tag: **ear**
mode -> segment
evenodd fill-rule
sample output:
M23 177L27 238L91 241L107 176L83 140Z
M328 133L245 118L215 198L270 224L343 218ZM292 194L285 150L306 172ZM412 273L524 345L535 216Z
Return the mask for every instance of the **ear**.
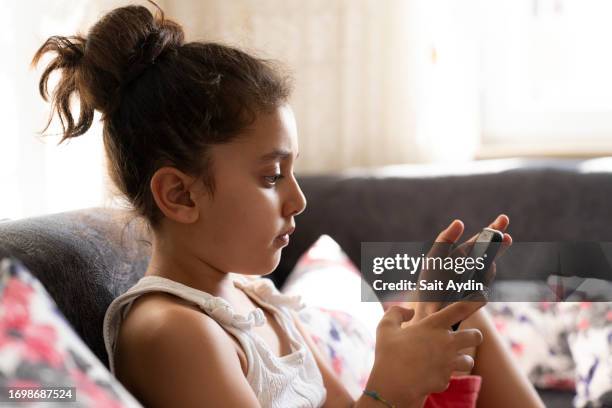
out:
M196 180L195 178L187 175L174 167L162 167L155 172L150 182L150 186L153 197L158 207L164 215L166 217L180 223L192 223L197 221L199 217L199 210L195 201L193 198L195 197L193 188Z

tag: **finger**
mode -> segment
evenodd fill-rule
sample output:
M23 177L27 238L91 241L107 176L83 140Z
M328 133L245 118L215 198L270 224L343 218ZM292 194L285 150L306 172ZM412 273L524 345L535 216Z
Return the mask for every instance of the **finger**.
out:
M464 354L460 354L451 361L451 367L452 371L466 372L470 373L474 365L474 359L470 355Z
M483 336L479 329L472 328L470 329L463 329L452 333L452 334L456 348L459 350L472 347L476 347L481 344L483 340Z
M379 326L401 327L401 324L404 322L410 321L413 317L415 313L414 309L410 309L395 305L393 305L387 309L384 315L380 321Z
M428 257L442 257L447 256L453 244L459 240L462 235L464 231L464 225L461 220L455 219L457 220L452 221L450 225L437 236L433 245L431 249L428 253Z
M504 235L502 243L496 256L495 259L502 256L508 248L512 245L513 241L512 237L507 233L504 233Z
M426 321L436 327L449 328L453 325L467 318L479 309L486 304L486 302L480 301L461 301L452 304L427 317L424 321Z
M503 254L503 253L512 243L512 239L510 235L505 232L508 227L510 221L508 216L504 214L500 214L488 227L502 232L503 236L502 242L499 249L498 253L496 255L495 259Z
M489 228L495 229L503 233L507 228L509 224L509 219L505 214L501 214L487 226ZM479 234L475 234L475 235L470 238L470 239L465 242L467 243L471 243L475 242Z
M464 225L461 220L455 219L457 220L452 221L450 225L438 235L435 241L437 243L442 243L453 244L460 238L463 233L464 229Z
M487 227L491 228L504 232L507 228L509 224L510 221L508 216L504 214L501 214L497 216L497 218Z

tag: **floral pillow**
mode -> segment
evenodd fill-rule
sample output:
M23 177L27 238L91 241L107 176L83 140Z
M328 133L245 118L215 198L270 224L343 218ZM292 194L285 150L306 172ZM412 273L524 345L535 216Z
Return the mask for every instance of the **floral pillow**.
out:
M608 302L494 302L487 305L488 310L492 313L494 323L512 351L519 365L535 385L541 388L568 389L577 391L573 406L580 407L597 407L612 406L612 303Z
M301 296L303 301L306 305L320 307L325 309L341 311L356 318L364 325L373 337L375 337L377 325L384 313L382 306L378 301L362 301L362 290L364 298L371 299L377 299L369 285L362 280L360 271L343 251L337 242L327 235L321 235L317 241L302 255L289 275L282 289L284 293Z
M283 288L283 293L291 295L300 295L303 302L307 307L300 311L299 316L337 376L356 399L360 395L366 383L374 361L374 352L376 327L383 314L383 310L379 302L361 302L362 283L360 273L340 247L331 237L323 234L299 260Z
M24 391L31 389L48 390L54 388L74 387L74 394L69 396L69 392L56 393L56 397L74 398L72 403L64 400L65 406L98 407L137 407L141 406L108 371L76 334L70 326L40 282L18 261L6 258L0 261L0 401L12 401L17 394L13 391L20 388ZM37 395L31 392L30 397Z
M374 362L374 352L375 344L374 339L363 324L357 319L345 312L314 307L307 307L299 312L299 317L306 327L315 343L326 358L328 363L336 375L354 398L358 398L364 389Z

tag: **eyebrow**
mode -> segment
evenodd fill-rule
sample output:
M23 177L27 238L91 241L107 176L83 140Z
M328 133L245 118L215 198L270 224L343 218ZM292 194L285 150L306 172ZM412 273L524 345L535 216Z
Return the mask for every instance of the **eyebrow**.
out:
M260 162L264 163L278 159L282 160L290 156L291 156L291 152L287 150L276 149L260 157ZM299 157L299 151L296 156L296 158Z

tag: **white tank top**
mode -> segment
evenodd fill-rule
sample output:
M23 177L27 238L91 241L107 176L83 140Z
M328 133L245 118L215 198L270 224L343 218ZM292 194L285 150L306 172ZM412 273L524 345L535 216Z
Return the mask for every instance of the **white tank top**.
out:
M250 329L254 326L260 326L266 324L266 317L260 308L255 308L246 316L235 313L231 305L223 299L166 278L155 276L145 276L135 285L112 302L105 314L103 332L106 350L108 354L111 372L115 373L114 360L116 341L120 326L135 299L146 293L155 292L164 292L172 294L193 303L238 339L246 356L248 366L246 378L262 407L318 407L323 405L326 395L321 374L310 350L294 324L288 308L298 310L303 307L299 296L291 296L280 294L270 279L264 278L250 279L237 275L233 284L244 291L255 303L265 307L273 314L289 338L291 346L291 353L281 357L276 356L262 339Z

